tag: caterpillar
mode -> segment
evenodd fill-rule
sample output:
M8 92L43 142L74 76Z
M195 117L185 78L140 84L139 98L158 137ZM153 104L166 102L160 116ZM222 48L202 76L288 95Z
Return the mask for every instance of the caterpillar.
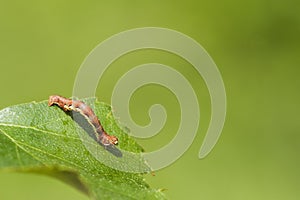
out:
M106 147L119 144L118 143L118 138L114 136L107 134L100 122L100 121L91 108L83 102L82 101L69 99L58 95L52 95L51 97L50 95L48 102L48 106L51 106L56 105L62 109L66 112L70 111L74 111L79 113L86 118L89 123L94 127L96 131L95 133L97 142Z

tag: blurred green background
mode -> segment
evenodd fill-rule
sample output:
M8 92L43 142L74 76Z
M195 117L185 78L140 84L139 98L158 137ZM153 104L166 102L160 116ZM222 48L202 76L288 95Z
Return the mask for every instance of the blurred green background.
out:
M201 119L198 134L191 147L180 159L170 166L156 172L156 176L146 176L148 183L154 188L164 188L169 199L203 199L207 200L230 199L262 199L300 199L300 159L298 154L300 150L300 93L300 2L295 0L278 1L274 0L230 1L72 1L29 1L0 1L0 83L1 93L0 108L25 102L45 100L52 94L71 96L76 73L87 54L98 44L114 34L133 28L149 26L165 27L179 31L195 39L207 50L216 63L223 77L227 94L228 105L226 122L221 138L209 156L202 160L198 160L198 153L208 126L210 115L210 103L208 91L200 76L196 76L191 66L182 59L170 53L152 50L145 50L131 53L122 57L112 64L98 86L97 95L100 100L109 103L113 86L120 76L135 65L151 62L163 63L173 67L186 76L197 90L201 108ZM35 200L41 199L88 200L86 196L58 180L32 174L8 173L0 172L0 200L24 199ZM167 124L160 134L148 140L138 140L148 150L153 150L163 146L175 135L180 118L179 106L173 94L163 87L146 85L134 94L130 106L134 119L142 125L150 122L146 112L152 103L162 103L166 108L169 115Z

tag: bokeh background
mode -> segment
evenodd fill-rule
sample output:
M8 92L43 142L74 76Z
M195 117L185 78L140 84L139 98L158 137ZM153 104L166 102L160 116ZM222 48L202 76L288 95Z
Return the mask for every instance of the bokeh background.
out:
M45 100L52 94L71 96L75 76L85 57L96 45L114 34L137 27L154 26L169 28L179 31L193 38L207 50L218 66L225 84L228 102L227 117L224 129L219 141L211 154L203 160L198 160L198 153L208 126L210 115L210 103L208 91L200 76L196 76L191 66L182 59L170 53L152 50L145 50L131 53L116 60L105 74L97 89L97 95L100 100L109 103L113 87L120 76L136 65L151 62L163 63L173 67L185 75L197 90L201 108L201 119L198 134L191 147L180 159L170 166L146 177L147 181L152 187L164 189L169 199L203 199L208 200L225 199L232 200L299 199L300 195L300 121L300 77L300 1L255 0L241 1L234 0L218 1L87 1L37 1L0 1L0 83L1 93L0 108L25 102ZM88 200L86 196L58 180L38 175L0 172L0 200L36 200L41 199ZM130 105L133 117L138 124L146 124L150 121L146 111L152 103L162 103L168 111L168 121L162 131L156 136L147 140L138 140L148 152L163 146L175 135L180 118L179 105L174 95L164 87L147 85L137 91L132 98Z

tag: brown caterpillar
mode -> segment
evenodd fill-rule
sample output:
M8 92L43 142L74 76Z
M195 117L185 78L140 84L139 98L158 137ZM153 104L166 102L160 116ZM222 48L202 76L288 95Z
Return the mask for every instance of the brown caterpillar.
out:
M56 105L65 111L74 111L79 113L85 117L88 121L91 124L95 127L96 131L96 141L105 146L116 145L118 144L118 138L114 136L112 136L106 133L100 122L98 118L90 107L81 101L77 100L68 99L58 95L53 95L49 97L48 106Z

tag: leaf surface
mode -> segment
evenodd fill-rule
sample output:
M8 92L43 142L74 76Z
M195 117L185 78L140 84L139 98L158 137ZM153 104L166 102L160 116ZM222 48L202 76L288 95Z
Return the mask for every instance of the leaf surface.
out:
M6 170L41 173L52 176L60 179L66 182L87 194L94 199L165 199L164 195L158 190L150 188L144 180L142 174L130 173L121 171L108 167L97 160L86 148L79 135L84 134L88 135L82 127L72 119L72 117L56 106L48 107L47 102L43 101L37 103L35 102L8 107L0 111L0 170ZM121 128L113 117L110 106L99 102L93 98L83 100L93 108L96 114L107 132L118 137L120 146L118 148L137 153L142 152L142 148ZM102 152L107 151L89 136L89 141L90 145ZM140 162L134 157L127 161L133 165ZM141 165L144 170L148 167L145 163Z

